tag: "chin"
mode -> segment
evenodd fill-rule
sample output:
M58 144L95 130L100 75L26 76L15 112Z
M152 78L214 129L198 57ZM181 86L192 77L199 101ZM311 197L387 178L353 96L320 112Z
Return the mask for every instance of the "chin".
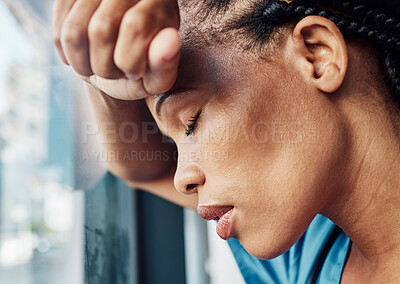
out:
M279 256L287 251L290 247L280 248L274 247L263 247L259 245L254 246L252 245L247 245L244 243L240 242L241 244L248 253L257 258L266 260L268 259L272 259Z
M284 249L264 250L263 250L259 248L251 249L253 248L248 248L245 246L243 246L249 254L259 259L265 260L269 260L277 257L281 255L287 251L290 247L290 245L288 248Z
M267 260L275 258L283 254L288 250L296 243L297 239L290 239L290 240L279 238L274 238L280 241L269 241L261 238L256 240L243 240L239 239L239 241L248 253L255 257L259 259Z

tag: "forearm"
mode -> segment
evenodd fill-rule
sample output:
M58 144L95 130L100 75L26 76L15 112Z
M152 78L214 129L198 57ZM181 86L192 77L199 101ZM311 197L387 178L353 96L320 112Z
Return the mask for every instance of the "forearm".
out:
M152 180L157 180L176 166L176 162L174 158L175 144L168 142L158 129L156 124L143 100L131 101L118 100L113 98L85 83L85 87L96 122L96 128L98 128L98 136L102 151L108 159L107 166L112 173L130 183L151 181Z

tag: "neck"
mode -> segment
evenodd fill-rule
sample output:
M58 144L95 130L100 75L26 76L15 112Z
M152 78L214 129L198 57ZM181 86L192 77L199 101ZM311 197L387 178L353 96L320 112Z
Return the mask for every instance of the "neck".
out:
M351 252L346 267L350 267L353 272L359 276L358 280L365 278L370 282L377 274L390 275L400 278L400 180L399 176L400 168L400 141L388 116L367 112L350 116L352 121L350 127L352 140L348 159L345 164L349 165L346 172L347 180L336 200L322 213L340 226L353 242Z

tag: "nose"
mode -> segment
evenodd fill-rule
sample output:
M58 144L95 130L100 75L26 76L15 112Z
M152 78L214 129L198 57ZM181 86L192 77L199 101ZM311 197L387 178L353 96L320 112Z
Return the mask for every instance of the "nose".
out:
M198 187L205 184L205 176L203 172L200 167L196 164L182 164L178 162L177 169L174 178L174 184L177 190L182 193L186 195L197 193Z

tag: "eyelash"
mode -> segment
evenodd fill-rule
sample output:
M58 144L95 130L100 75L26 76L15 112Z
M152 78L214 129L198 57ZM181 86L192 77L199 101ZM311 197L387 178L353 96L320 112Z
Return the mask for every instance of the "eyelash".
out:
M194 131L199 117L200 116L200 112L195 116L191 117L191 119L190 119L188 124L186 126L187 130L186 128L185 135L187 136L192 135Z

